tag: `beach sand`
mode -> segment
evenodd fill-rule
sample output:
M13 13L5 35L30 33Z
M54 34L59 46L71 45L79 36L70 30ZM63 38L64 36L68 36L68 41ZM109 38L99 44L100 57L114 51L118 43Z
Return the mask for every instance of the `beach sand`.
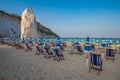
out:
M22 49L17 49L5 46L6 45L0 45L0 80L120 80L120 54L116 54L115 59L115 61L113 62L110 60L106 61L104 58L103 63L103 70L98 77L98 74L97 76L98 71L94 70L91 71L91 73L88 73L89 69L89 67L86 67L85 63L85 59L84 55L81 55L81 56L77 54L70 54L64 53L65 60L59 61L61 62L53 61L53 58L48 59L44 59L42 54L38 55L38 56L34 54L35 52L35 48L31 53L30 51L26 52Z

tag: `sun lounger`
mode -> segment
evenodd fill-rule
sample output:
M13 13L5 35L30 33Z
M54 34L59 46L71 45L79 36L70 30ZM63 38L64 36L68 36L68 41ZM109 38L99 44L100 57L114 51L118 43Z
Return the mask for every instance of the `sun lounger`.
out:
M64 60L64 56L60 50L61 49L53 49L54 51L55 56L54 60L56 60L60 61L61 59Z
M48 58L47 59L51 57L53 55L51 51L50 53L50 48L46 47L43 49L45 49L46 55L45 54L44 58Z
M27 44L29 43L25 43L26 49L26 51L32 51L32 47Z
M96 54L90 53L90 64L89 71L90 73L92 68L93 69L100 71L98 73L98 76L101 70L102 72L102 62L101 55L100 54Z
M107 49L106 52L106 60L108 60L108 58L112 58L114 62L115 58L115 54L114 49Z
M83 50L81 46L76 46L77 52L77 53L82 54L83 52Z

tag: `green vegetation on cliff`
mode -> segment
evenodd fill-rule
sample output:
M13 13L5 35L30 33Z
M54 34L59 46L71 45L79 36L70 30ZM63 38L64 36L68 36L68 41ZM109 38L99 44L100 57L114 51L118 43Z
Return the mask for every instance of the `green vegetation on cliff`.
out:
M44 26L38 22L37 23L37 28L39 32L44 33L51 36L60 37L50 29L45 26ZM4 14L17 19L21 21L21 16L20 16L17 14L10 14L5 12L1 10L0 9L0 13L3 14Z
M0 9L0 13L7 15L11 17L18 18L16 19L21 20L21 16L20 16L16 14L10 14L5 12L1 10Z
M46 33L48 35L52 35L50 36L54 35L56 37L60 37L50 29L44 26L38 22L37 23L37 27L38 31L40 31L42 33Z

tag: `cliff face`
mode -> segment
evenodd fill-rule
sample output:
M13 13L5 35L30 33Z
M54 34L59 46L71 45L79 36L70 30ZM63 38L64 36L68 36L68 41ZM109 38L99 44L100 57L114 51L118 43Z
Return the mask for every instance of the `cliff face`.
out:
M0 36L5 37L14 37L15 35L15 37L20 35L20 20L19 20L16 18L10 16L3 13L0 13Z
M0 37L19 37L20 35L21 30L20 32L21 29L21 17L15 14L9 14L3 11L0 11ZM38 21L37 24L37 29L39 34L37 35L40 37L58 37L58 35L52 31L50 30L52 29L47 28L39 23Z

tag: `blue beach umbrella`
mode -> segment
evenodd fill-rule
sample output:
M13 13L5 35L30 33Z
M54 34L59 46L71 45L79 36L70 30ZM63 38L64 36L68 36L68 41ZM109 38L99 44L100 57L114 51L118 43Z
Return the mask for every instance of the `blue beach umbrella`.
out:
M18 43L19 42L19 38L15 38L16 43Z
M106 41L104 37L102 39L101 46L102 48L106 48L107 44L106 46L105 40Z
M86 42L90 42L89 36L87 36Z
M42 37L40 40L39 38L39 45L42 47L44 45Z
M85 47L84 48L84 52L89 53L91 50L90 42L89 35L86 40ZM89 56L88 58L89 55L87 53L86 58L86 67L88 67L88 60Z
M87 52L91 51L90 41L89 36L88 36L86 40L85 47L84 46L84 51Z
M62 43L58 40L57 42L56 40L56 48L61 48L62 47Z
M23 37L21 40L22 45L23 44L25 43L25 39Z
M34 40L33 38L29 37L28 39L28 43L32 45Z

